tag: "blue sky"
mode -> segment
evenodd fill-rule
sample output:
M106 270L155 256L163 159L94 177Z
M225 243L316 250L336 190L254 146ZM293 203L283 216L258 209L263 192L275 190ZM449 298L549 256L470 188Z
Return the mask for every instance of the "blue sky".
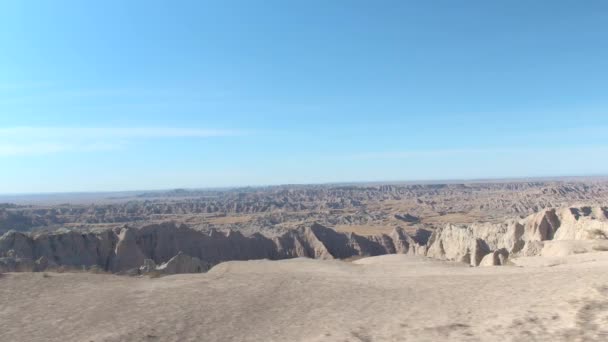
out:
M6 1L0 2L0 193L153 189L299 183L516 177L607 174L608 168L608 3L604 1L375 1L318 0L304 1Z

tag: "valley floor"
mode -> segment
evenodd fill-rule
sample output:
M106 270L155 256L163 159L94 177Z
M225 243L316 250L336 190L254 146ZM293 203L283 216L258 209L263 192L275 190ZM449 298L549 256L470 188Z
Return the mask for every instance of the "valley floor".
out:
M190 274L151 278L82 273L11 273L0 276L0 341L326 341L606 341L608 335L608 252L598 252L547 260L540 257L526 258L515 262L525 266L477 267L402 255L389 255L360 259L353 262L300 259L277 261L245 261L221 263L205 274Z

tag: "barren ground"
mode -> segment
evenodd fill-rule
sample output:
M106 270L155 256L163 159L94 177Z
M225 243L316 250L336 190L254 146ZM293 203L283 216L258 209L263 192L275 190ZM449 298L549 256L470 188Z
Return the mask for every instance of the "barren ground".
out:
M6 273L0 280L0 341L438 341L605 341L608 337L607 321L608 317L608 252L599 252L547 260L541 257L527 258L515 262L525 266L474 268L422 258L394 255L360 259L354 262L296 259L281 261L224 262L205 274L175 275L155 279L84 273Z

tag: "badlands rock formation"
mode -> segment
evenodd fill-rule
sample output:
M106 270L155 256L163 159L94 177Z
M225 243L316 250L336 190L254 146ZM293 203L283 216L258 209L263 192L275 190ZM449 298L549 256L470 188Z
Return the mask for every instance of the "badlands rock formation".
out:
M18 232L9 232L0 237L0 271L43 270L42 265L49 264L82 268L97 267L110 272L122 272L139 269L146 270L159 270L166 273L201 272L218 263L231 260L272 259L281 259L303 257L324 259L347 258L355 256L413 252L418 247L418 242L401 230L396 230L393 234L369 237L360 236L353 233L339 233L329 228L316 224L304 229L294 230L272 239L259 234L245 236L238 232L231 231L225 234L216 231L206 232L197 231L183 225L178 226L173 223L164 224L147 226L140 229L126 228L102 231L97 233L61 232L35 235Z
M462 262L475 266L505 265L509 258L520 256L572 254L608 247L601 244L608 237L608 208L596 207L547 209L521 220L509 220L501 224L448 225L433 232L430 236L428 231L420 230L411 235L398 227L392 233L373 236L362 236L352 233L341 233L318 224L302 229L296 229L273 238L258 234L247 236L235 231L224 233L215 231L205 232L194 230L186 226L167 223L147 226L139 229L125 228L85 233L71 231L46 234L30 234L18 232L9 232L0 237L0 271L39 271L59 266L89 269L93 267L110 272L144 272L179 273L202 272L223 261L261 259L285 259L299 257L322 259L346 258L358 256L371 256L394 253L416 255L425 255L432 258Z
M507 257L542 255L548 256L558 253L564 253L565 249L575 245L583 246L579 240L587 241L595 245L602 244L594 240L605 240L608 235L608 208L602 207L582 207L578 208L547 209L521 220L509 220L501 224L475 224L466 226L449 224L435 231L429 240L427 256L434 258L466 262L477 267L488 254L493 254L483 265L503 264Z
M249 235L256 232L276 236L298 227L307 227L315 223L333 227L346 226L342 231L353 231L368 235L370 226L383 227L381 232L387 234L395 227L406 225L421 225L425 228L436 228L448 223L501 222L510 217L520 218L553 207L577 206L582 203L594 206L605 205L608 200L608 180L586 179L577 180L513 181L483 183L479 182L440 184L404 184L382 185L377 184L339 185L296 185L218 190L178 190L162 192L134 193L89 194L83 198L73 195L24 196L0 197L0 235L9 230L28 231L45 230L50 231L64 228L83 230L126 224L144 226L170 220L186 224L201 230L237 230Z

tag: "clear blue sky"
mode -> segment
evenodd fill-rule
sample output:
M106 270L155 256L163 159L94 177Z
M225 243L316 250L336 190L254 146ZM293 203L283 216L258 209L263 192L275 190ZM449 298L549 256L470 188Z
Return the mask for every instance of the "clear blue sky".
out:
M252 1L61 1L5 1L0 3L0 193L150 189L292 183L581 175L608 174L608 1L348 1L344 0Z

